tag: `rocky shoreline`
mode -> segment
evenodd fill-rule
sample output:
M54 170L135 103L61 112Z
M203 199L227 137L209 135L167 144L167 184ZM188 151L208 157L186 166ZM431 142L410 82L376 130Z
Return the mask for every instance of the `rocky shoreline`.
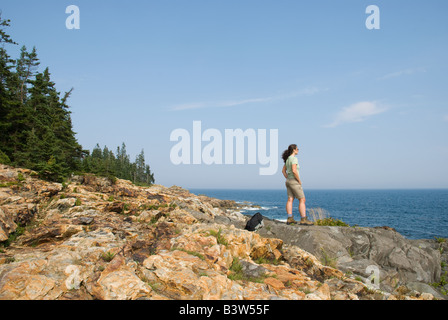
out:
M240 205L230 200L220 200L193 194L183 188L154 185L150 187L139 187L126 180L113 180L91 175L75 176L63 184L43 181L31 170L0 165L0 300L22 299L27 300L135 300L139 299L160 300L180 299L199 300L258 300L279 299L302 300L420 300L445 299L445 296L428 284L443 283L446 272L447 242L432 240L408 240L395 231L386 228L312 227L291 226L265 218L264 227L254 233L244 230L248 217L238 211Z

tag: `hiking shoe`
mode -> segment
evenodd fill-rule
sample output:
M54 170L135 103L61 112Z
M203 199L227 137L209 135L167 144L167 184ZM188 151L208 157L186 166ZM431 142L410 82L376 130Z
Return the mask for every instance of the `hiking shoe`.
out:
M294 225L299 223L295 220L294 219L293 217L288 217L287 222L286 221L287 225Z
M314 223L313 222L309 220L305 217L306 218L301 218L300 223L300 225L314 225Z

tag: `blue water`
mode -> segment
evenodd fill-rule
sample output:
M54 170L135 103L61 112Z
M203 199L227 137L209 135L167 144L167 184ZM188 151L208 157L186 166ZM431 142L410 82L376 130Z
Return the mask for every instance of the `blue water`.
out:
M432 239L436 237L448 238L448 189L427 189L423 190L305 190L307 209L314 208L321 208L328 212L329 217L340 219L350 225L356 225L364 227L387 226L394 228L404 236L410 239ZM287 197L286 190L245 190L191 189L190 192L197 194L202 194L219 199L234 200L238 202L248 202L262 207L254 211L247 210L241 212L250 215L258 211L268 218L283 220L287 219L285 207ZM299 217L298 210L298 200L295 200L293 210L295 217Z

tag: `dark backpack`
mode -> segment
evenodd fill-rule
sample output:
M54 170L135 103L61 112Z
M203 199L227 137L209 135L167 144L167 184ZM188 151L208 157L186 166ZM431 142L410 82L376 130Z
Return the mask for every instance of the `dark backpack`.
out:
M264 226L263 220L263 216L258 212L250 218L246 225L245 229L249 231L255 231Z

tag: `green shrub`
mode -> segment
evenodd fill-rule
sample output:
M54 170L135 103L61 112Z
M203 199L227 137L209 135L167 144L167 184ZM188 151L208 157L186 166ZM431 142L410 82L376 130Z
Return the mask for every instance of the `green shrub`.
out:
M330 217L328 212L325 210L321 208L312 208L308 210L308 214L311 220L313 220L315 225L322 226L339 226L348 227L350 226L346 223L338 219L335 219Z
M109 251L105 252L103 252L101 256L101 257L104 261L108 262L112 261L115 256L115 254Z
M0 163L3 164L9 165L11 162L9 158L4 152L0 150Z
M238 280L254 282L259 283L263 283L264 279L265 279L269 276L265 274L258 277L252 277L245 275L243 271L243 267L238 257L233 257L232 266L231 264L229 275L228 273L228 278L235 281Z
M228 242L222 234L222 230L221 227L217 233L215 230L209 230L209 234L215 237L216 237L218 245L219 244L223 244L221 245L227 246L228 244Z

